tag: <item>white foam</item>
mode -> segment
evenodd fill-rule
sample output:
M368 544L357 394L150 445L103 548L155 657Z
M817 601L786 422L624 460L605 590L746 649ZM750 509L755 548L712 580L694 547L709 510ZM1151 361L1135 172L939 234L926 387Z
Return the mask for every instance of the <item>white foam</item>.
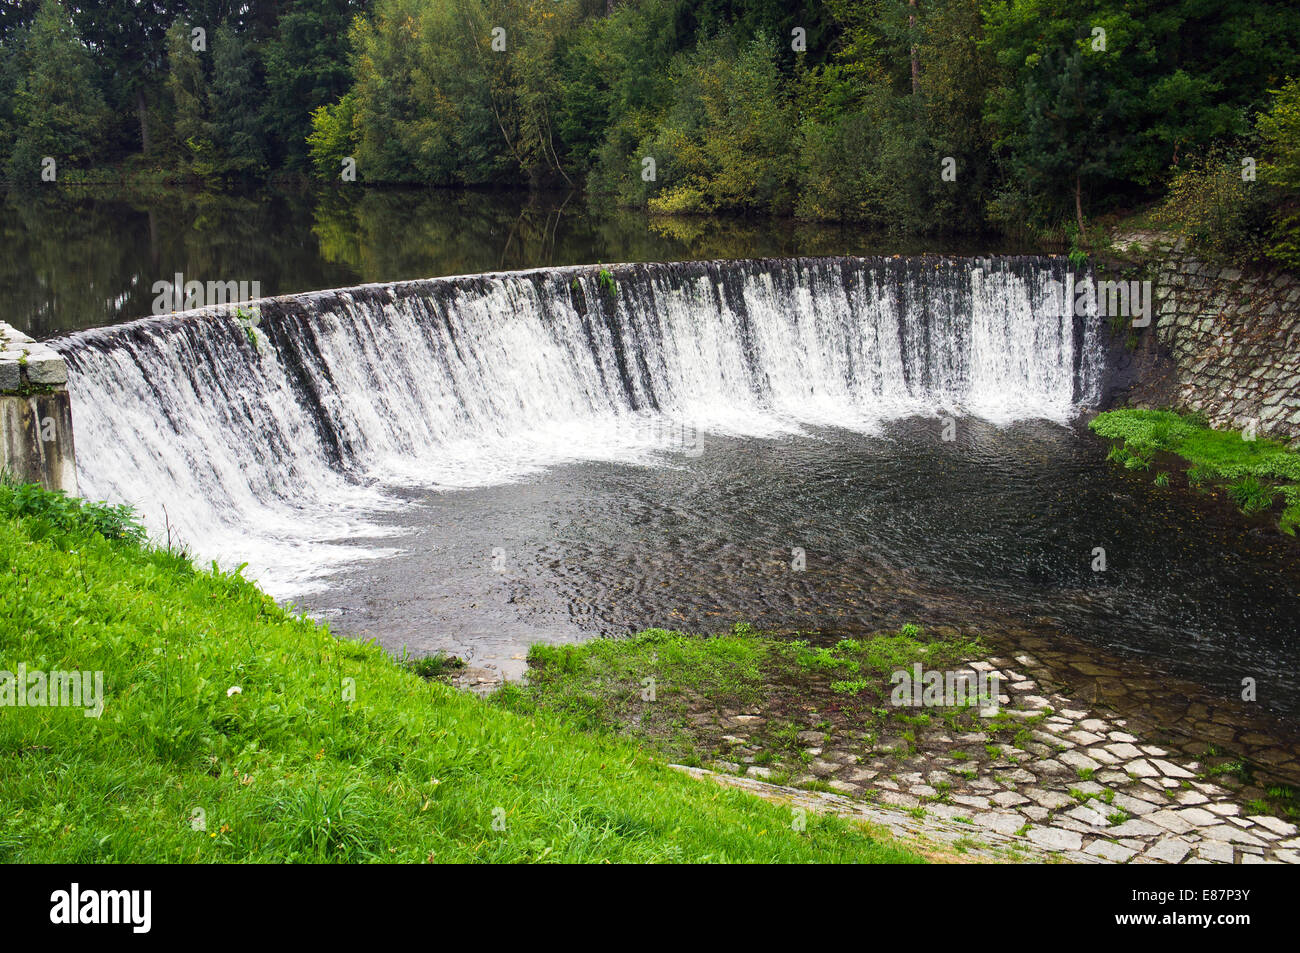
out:
M1065 422L1076 413L1075 393L1095 390L1099 349L1092 337L1081 341L1072 318L1045 305L1053 267L946 266L918 281L882 264L845 260L734 265L732 272L656 265L620 273L614 310L604 317L598 280L591 269L425 281L428 294L376 294L372 287L300 299L310 321L288 332L312 337L291 362L263 336L255 354L232 318L209 314L75 336L57 345L69 357L80 483L84 495L133 504L157 540L170 528L199 556L246 570L278 598L308 592L341 563L390 553L400 536L383 546L351 544L394 536L397 486L464 488L511 482L561 462L595 459L661 466L697 449L694 431L762 439L828 425L876 434L888 421L911 415L972 413L1001 424L1034 417ZM744 308L730 307L716 275L723 274ZM299 365L320 397L318 403L295 382ZM570 288L575 280L591 310L584 316ZM341 460L332 453L331 432L341 441Z

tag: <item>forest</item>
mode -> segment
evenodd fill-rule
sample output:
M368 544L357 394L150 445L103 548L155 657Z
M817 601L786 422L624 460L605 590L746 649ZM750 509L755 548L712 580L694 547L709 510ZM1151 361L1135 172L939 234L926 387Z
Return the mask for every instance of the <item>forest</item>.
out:
M1172 223L1229 256L1300 265L1300 7L1283 0L548 0L17 0L0 8L0 172L13 190L107 180L183 182L230 189L290 177L342 184L582 189L588 200L667 214L744 214L860 224L910 234L995 231L1063 235L1080 244L1098 219L1141 213Z

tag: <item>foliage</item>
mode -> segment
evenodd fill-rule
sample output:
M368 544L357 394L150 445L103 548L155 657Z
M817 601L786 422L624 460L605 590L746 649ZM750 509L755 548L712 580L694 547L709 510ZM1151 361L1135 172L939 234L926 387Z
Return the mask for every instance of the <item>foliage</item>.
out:
M8 133L3 132L4 118L0 113L0 144L9 139L7 169L10 180L24 187L34 187L41 182L43 158L55 158L56 167L69 169L96 161L95 150L108 116L103 99L94 82L94 64L58 0L43 0L29 29L0 67L15 84L12 92L11 119Z
M1250 514L1271 508L1278 492L1275 488L1262 484L1253 474L1239 478L1227 487L1228 494L1244 513Z
M1089 218L1160 200L1172 182L1169 216L1234 257L1300 261L1295 75L1300 74L1300 8L1286 0L949 0L794 0L621 0L260 0L42 1L24 0L0 17L0 160L27 170L36 151L99 166L133 164L140 176L165 169L228 184L290 170L336 182L346 156L364 183L584 188L590 200L642 207L663 216L729 212L857 222L898 233L973 232L989 227L1057 236L1071 222L1073 250L1082 255L1096 244ZM56 11L68 11L80 37L62 33L57 71L25 52ZM1247 189L1227 173L1258 140L1260 181ZM42 106L24 106L18 86L46 89ZM42 73L71 78L62 88L36 82ZM206 48L191 48L193 29L205 30Z
M368 4L360 0L293 0L286 7L262 52L266 81L266 101L262 113L268 146L286 167L297 170L306 166L309 135L315 131L314 118L318 111L339 102L352 85L353 75L349 60L351 28L354 19L363 13ZM339 167L336 161L332 166L336 174Z
M109 540L137 543L144 539L144 530L136 521L130 508L126 506L87 502L58 492L47 491L36 484L18 484L0 475L0 519L23 519L28 533L38 538L61 533L92 533Z
M1211 428L1197 415L1181 415L1172 411L1126 409L1100 413L1088 426L1100 436L1119 441L1107 458L1130 469L1149 469L1154 453L1163 452L1176 454L1191 464L1185 475L1190 486L1199 488L1214 484L1223 485L1229 497L1247 514L1270 509L1280 493L1285 502L1278 527L1291 534L1300 519L1300 455L1280 442L1261 437L1249 438L1246 434ZM1168 485L1167 474L1160 473L1156 478L1159 485Z
M431 655L405 660L407 667L415 674L426 679L449 678L453 673L463 670L467 664L460 658L438 651Z
M995 212L1006 221L1025 214L1049 224L1073 218L1081 230L1087 213L1115 208L1147 194L1178 168L1189 151L1208 148L1214 141L1247 133L1249 110L1261 103L1268 84L1294 70L1300 39L1300 15L1292 4L1238 0L1209 5L1192 0L1119 2L1115 0L995 0L985 5L984 49L997 62L997 79L989 98L988 119L994 126L1006 171ZM1097 30L1104 30L1104 50L1099 48Z
M597 282L602 291L611 298L617 295L617 285L612 273L607 268L601 268L597 275Z
M193 48L191 25L178 19L167 32L167 52L170 68L167 86L173 117L174 146L183 169L205 180L230 180L254 177L267 170L267 142L259 117L261 101L251 49L245 39L227 26L219 27L212 38L211 67L207 66L208 57Z
M701 41L696 50L676 56L668 69L674 95L660 124L638 144L631 157L623 198L642 193L651 211L672 213L735 210L789 211L792 205L791 116L785 93L781 85L771 41L762 35L742 45L726 35ZM644 156L656 160L656 180L646 183L641 174Z
M1242 147L1234 149L1216 146L1203 157L1190 161L1171 181L1167 200L1154 218L1163 227L1182 234L1199 248L1240 261L1249 261L1262 257L1271 205L1261 184L1243 178L1241 156L1248 155L1248 150Z
M322 178L332 178L340 175L345 158L352 157L356 149L355 116L356 99L353 93L349 92L333 105L323 105L314 110L311 117L311 130L306 140L308 151L316 174Z
M1266 154L1266 160L1260 169L1262 180L1275 189L1273 222L1269 255L1292 268L1300 268L1300 79L1293 79L1275 93L1270 109L1258 117L1257 126Z

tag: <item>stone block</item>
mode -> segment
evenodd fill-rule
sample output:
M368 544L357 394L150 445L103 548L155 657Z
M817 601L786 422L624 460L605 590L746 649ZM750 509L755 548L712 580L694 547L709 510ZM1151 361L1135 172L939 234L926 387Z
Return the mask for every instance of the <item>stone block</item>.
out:
M26 367L26 376L31 383L45 385L59 385L67 383L67 372L66 365L62 358L55 356L47 357L29 357Z

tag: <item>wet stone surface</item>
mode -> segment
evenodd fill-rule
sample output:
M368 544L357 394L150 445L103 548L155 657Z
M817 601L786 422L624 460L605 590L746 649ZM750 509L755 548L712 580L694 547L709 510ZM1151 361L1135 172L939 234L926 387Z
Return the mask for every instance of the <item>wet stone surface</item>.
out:
M824 711L809 711L794 769L780 760L759 765L763 711L710 710L703 699L693 720L703 735L713 732L725 754L701 768L681 768L795 807L846 816L975 860L1056 860L1095 863L1300 863L1300 830L1294 822L1264 812L1262 797L1270 791L1287 796L1290 791L1276 775L1266 775L1270 751L1281 776L1294 772L1294 752L1262 733L1255 739L1253 771L1244 769L1239 755L1225 756L1206 738L1171 739L1145 716L1133 719L1119 715L1109 703L1085 703L1063 683L1034 655L1023 653L972 664L997 675L1006 689L999 715L986 719L991 729L1011 718L1022 724L1011 744L1000 740L1007 730L954 732L943 720L912 724L903 737L837 730ZM1241 744L1252 728L1247 716L1188 700L1191 733L1222 736L1224 744ZM1111 677L1106 666L1079 660L1072 671L1091 667L1087 677L1105 678L1111 698L1118 692L1118 671ZM1127 680L1123 694L1141 694L1141 679Z

